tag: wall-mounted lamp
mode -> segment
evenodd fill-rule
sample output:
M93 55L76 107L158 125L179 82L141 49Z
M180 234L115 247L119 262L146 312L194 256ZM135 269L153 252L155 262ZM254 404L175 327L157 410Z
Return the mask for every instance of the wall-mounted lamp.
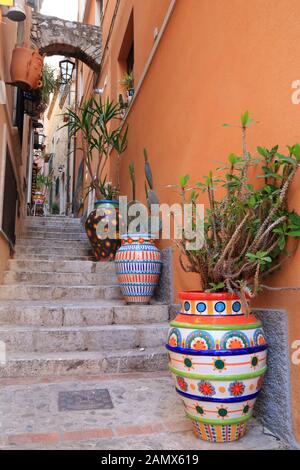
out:
M69 83L72 79L73 74L75 66L75 63L67 59L65 59L59 62L60 72L60 83L63 85L65 85Z
M36 132L34 132L34 149L38 150L43 149L45 142L46 135Z
M8 18L10 20L16 22L21 22L25 20L26 19L25 6L25 1L23 0L15 0L14 5L15 6L10 7L6 14L2 14L2 17Z

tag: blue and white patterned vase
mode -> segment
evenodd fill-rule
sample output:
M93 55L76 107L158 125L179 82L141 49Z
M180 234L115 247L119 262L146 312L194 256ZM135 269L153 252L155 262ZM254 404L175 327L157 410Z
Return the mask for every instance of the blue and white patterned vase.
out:
M122 237L122 243L121 247L117 252L115 260L117 277L125 300L128 304L148 304L153 296L155 289L158 285L162 267L161 254L160 250L156 247L154 241L149 234L135 234Z

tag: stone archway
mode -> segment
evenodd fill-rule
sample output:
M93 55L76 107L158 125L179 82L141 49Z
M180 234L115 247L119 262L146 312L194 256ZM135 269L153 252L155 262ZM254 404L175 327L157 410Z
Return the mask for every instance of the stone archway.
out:
M32 17L31 38L32 44L39 49L41 53L49 56L54 55L61 55L78 59L86 64L95 72L99 72L102 54L102 36L100 27L85 24L77 22L73 22L54 17L43 15L39 13L33 13Z

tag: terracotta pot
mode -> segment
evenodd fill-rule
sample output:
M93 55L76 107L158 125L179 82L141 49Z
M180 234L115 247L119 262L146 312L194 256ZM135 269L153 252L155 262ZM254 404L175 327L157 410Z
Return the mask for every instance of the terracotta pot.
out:
M21 47L16 47L13 52L12 56L11 67L11 79L14 84L19 87L26 91L38 88L42 86L41 73L42 75L43 57L39 53L37 49L32 49L26 46Z
M168 340L169 366L175 382L176 390L181 397L188 417L192 420L197 437L209 442L229 442L239 439L245 434L248 422L252 415L254 405L261 388L264 375L266 371L267 346L261 322L252 314L247 317L243 312L239 297L225 293L213 294L197 292L181 292L179 296L182 302L181 310L171 325Z
M95 202L95 208L89 215L86 221L85 226L86 232L92 246L94 257L99 261L113 261L118 249L121 245L121 241L119 238L119 201L104 200L100 200ZM107 228L109 219L116 228L117 238L113 239L108 238L102 239L97 235L97 230L98 224L104 219L107 223ZM101 208L101 213L97 210Z
M122 245L116 255L115 262L117 275L121 290L125 300L129 304L148 304L153 296L154 291L158 284L162 265L161 256L161 252L156 246L150 235L146 234L144 235L126 235L122 240Z

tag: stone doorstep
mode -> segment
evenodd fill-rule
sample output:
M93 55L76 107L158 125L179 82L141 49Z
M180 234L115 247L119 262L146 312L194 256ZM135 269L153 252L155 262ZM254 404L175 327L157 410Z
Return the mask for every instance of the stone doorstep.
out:
M19 284L25 285L29 284L38 285L55 285L59 286L78 285L96 285L94 286L103 285L101 286L110 285L117 285L117 278L115 272L103 273L77 273L39 272L21 271L17 272L11 271L6 271L4 274L4 285Z
M42 260L42 261L31 259L18 260L14 259L9 261L9 267L10 271L19 272L19 271L42 272L69 273L115 273L115 263L84 261L65 261L60 259L55 261L49 260Z
M167 334L169 327L168 323L154 324L126 325L112 325L69 327L55 327L11 326L0 326L0 339L6 346L6 352L9 358L10 354L37 352L42 354L46 353L81 352L89 351L94 352L99 351L104 352L130 350L135 350L160 347L166 343Z
M167 305L158 304L154 304L147 306L141 306L135 305L129 306L122 302L113 301L89 302L80 301L76 305L72 302L52 302L13 301L9 302L0 302L0 325L11 324L22 326L29 325L33 326L46 327L98 326L107 325L124 325L167 322L169 319L169 309Z
M36 353L28 353L10 354L7 362L5 366L0 368L0 378L41 377L57 376L60 377L89 375L93 376L101 374L109 374L109 378L113 373L144 372L148 372L163 371L167 370L168 359L165 347L159 347L157 348L148 348L144 350L134 350L112 351L106 354L99 352L48 353L44 354Z
M47 300L79 300L84 299L88 300L95 299L121 299L121 292L119 286L62 286L62 287L50 285L26 285L18 284L16 285L0 285L0 300L38 300L42 299Z

